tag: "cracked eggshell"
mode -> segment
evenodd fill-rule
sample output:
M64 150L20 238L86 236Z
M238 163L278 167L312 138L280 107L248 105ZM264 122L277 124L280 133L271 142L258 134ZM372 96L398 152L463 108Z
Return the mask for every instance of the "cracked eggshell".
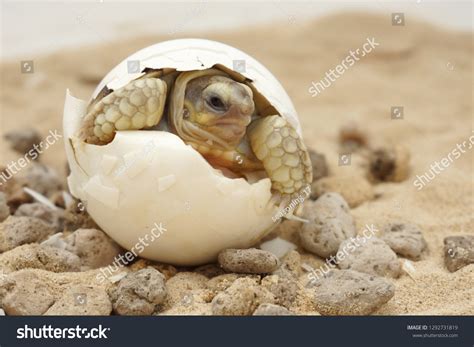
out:
M276 225L271 218L277 213L277 208L271 204L271 183L268 177L252 184L243 179L230 179L211 167L203 157L174 134L161 131L119 131L112 142L104 146L89 145L79 140L76 136L87 107L87 102L73 97L67 90L63 121L67 157L71 170L68 182L71 193L86 203L88 213L105 232L123 247L145 258L178 265L197 265L214 261L220 251L227 248L244 248L253 245ZM144 49L130 56L110 72L98 86L92 97L96 96L105 85L115 90L141 75L127 73L127 61L139 60L142 68L175 68L180 71L184 71L209 68L218 63L231 70L235 60L245 60L245 72L239 72L251 80L259 92L286 118L301 132L295 110L287 94L272 74L258 62L241 51L223 44L206 40L184 39L160 43Z

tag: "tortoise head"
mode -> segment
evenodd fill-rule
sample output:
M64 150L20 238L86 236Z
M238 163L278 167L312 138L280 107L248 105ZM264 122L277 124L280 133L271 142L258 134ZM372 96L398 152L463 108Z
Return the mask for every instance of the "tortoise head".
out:
M187 86L184 98L184 119L232 146L237 145L245 135L246 129L250 122L255 108L252 90L245 84L239 83L228 77L219 75L209 75L196 78L190 81Z

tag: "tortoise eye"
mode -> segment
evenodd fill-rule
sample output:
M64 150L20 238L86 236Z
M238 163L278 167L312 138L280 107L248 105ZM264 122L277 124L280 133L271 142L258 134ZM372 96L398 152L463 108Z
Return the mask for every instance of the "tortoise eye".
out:
M208 105L212 108L218 111L225 111L226 109L226 107L224 103L220 98L216 96L213 96L208 99L207 100Z

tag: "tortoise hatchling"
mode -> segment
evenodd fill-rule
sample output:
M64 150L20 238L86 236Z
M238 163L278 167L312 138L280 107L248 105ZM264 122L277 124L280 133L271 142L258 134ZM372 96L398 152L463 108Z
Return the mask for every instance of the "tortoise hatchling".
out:
M158 128L173 132L197 151L214 167L226 170L232 174L244 176L248 172L264 170L272 182L272 189L283 196L293 195L312 182L312 168L308 152L301 138L290 123L278 114L268 115L261 115L255 104L251 81L238 82L227 73L215 67L210 69L179 72L172 69L149 70L142 76L115 90L106 89L95 99L91 102L80 131L80 137L89 144L103 145L112 141L116 131L150 129Z
M63 123L66 152L71 172L68 178L68 185L72 195L83 202L89 214L100 228L124 248L141 257L177 265L199 265L215 261L220 251L229 248L247 248L253 246L277 225L284 209L286 218L297 218L299 205L292 203L304 197L312 179L312 168L309 156L302 139L302 133L297 114L289 97L279 82L263 65L242 51L219 42L197 39L180 39L158 43L132 54L110 71L98 85L89 101L79 100L67 92ZM130 70L129 65L140 66Z

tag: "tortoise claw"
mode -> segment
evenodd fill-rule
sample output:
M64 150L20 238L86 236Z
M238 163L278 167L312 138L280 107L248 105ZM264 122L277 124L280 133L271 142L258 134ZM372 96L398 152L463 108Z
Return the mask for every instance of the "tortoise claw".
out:
M277 115L260 118L254 121L249 125L248 134L251 147L256 156L263 164L264 168L272 182L272 188L283 195L293 196L312 183L312 167L309 155L305 146L301 138L291 124L287 120Z
M79 136L83 140L88 143L101 145L106 144L113 140L116 131L121 130L137 130L157 125L162 118L166 95L167 86L165 82L156 78L145 78L132 81L125 86L114 91L103 98L93 105L92 109L86 114Z

